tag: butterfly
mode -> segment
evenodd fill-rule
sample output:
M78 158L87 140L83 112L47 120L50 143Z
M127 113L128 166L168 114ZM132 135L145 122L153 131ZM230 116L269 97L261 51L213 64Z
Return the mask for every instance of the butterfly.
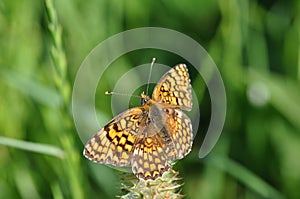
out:
M185 64L178 64L164 74L155 87L151 98L145 94L141 92L142 105L139 107L132 108L125 111L118 115L109 122L89 140L85 146L83 153L85 157L94 162L99 163L123 167L124 166L131 166L133 172L139 179L146 180L154 180L162 176L164 172L170 169L174 160L184 158L191 150L193 140L191 119L181 110L191 111L192 106L192 96L190 80L188 70Z

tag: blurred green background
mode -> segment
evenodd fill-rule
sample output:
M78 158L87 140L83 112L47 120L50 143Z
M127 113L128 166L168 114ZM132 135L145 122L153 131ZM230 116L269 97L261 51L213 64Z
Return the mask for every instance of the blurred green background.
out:
M209 123L210 113L210 99L201 77L192 76L193 89L201 91L198 97L200 101L201 119L200 127L194 142L193 150L188 156L176 164L175 169L179 171L184 183L181 192L191 199L240 198L300 198L300 81L300 6L297 0L292 1L270 0L266 1L242 0L182 1L178 0L170 1L104 1L54 0L52 9L46 9L44 1L29 0L25 1L0 0L0 177L0 198L93 198L113 198L120 194L118 172L106 166L93 164L82 156L83 145L78 136L74 125L70 107L72 87L78 68L89 52L100 42L117 33L133 28L153 26L173 29L191 37L200 43L209 53L219 68L225 85L228 103L226 121L221 137L212 152L204 159L198 159L198 153ZM110 91L118 77L136 65L149 63L154 55L159 62L172 66L185 60L169 53L152 50L142 50L137 52L128 53L116 61L118 65L106 73L106 83L101 89ZM100 123L104 124L111 119L110 98L97 91L96 102ZM53 15L53 11L57 12L58 18ZM59 33L62 29L62 41Z

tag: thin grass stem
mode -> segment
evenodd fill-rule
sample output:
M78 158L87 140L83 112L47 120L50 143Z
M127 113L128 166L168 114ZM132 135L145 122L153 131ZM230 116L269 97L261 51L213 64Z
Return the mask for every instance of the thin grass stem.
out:
M49 155L64 159L63 158L65 157L65 154L63 150L58 147L52 146L52 145L37 143L19 140L17 139L9 138L1 136L0 137L0 144L24 150L35 152L48 155Z

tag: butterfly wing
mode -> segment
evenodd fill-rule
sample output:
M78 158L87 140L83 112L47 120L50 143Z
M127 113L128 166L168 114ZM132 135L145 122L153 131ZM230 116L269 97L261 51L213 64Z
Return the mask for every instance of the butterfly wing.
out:
M133 172L138 178L146 180L153 180L161 176L165 171L169 169L171 165L171 161L176 159L180 159L187 155L190 151L192 146L192 126L189 117L180 110L174 109L162 108L162 114L165 118L164 125L160 125L161 121L152 120L154 124L151 128L151 130L146 128L145 131L153 131L151 132L144 132L143 135L147 133L152 136L141 138L137 141L134 149L131 163Z
M192 145L193 141L192 126L190 118L184 113L181 110L177 109L166 109L162 110L165 111L167 116L166 117L166 121L165 125L166 133L164 133L162 137L165 137L165 140L170 140L168 148L172 149L168 151L169 157L171 159L180 159L187 155L191 150ZM162 135L163 131L159 133Z
M132 160L132 170L135 175L140 179L149 180L154 180L159 177L162 176L163 173L170 168L170 163L165 154L164 150L160 144L159 139L155 134L154 136L141 139L138 141L134 150Z
M183 109L186 110L191 110L192 106L192 94L190 80L188 72L188 70L185 64L181 64L177 65L168 71L160 80L154 89L152 96L152 99L157 102L171 105L170 107Z
M117 166L125 166L130 164L130 161L137 137L138 134L143 126L140 125L144 123L146 114L143 107L139 107L130 109L120 114L113 119L107 124L89 140L85 146L83 155L92 161L99 163L109 164Z

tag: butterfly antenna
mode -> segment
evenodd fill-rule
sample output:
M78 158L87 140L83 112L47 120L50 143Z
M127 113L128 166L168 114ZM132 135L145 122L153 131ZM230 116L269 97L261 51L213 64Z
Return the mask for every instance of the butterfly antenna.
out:
M146 93L148 95L149 86L150 82L151 75L153 66L156 59L157 58L153 58L150 66L150 70L149 73L147 86Z
M124 93L120 93L111 91L106 91L105 94L108 95L116 95L125 96L134 97L141 98L141 97L137 95L133 95Z

